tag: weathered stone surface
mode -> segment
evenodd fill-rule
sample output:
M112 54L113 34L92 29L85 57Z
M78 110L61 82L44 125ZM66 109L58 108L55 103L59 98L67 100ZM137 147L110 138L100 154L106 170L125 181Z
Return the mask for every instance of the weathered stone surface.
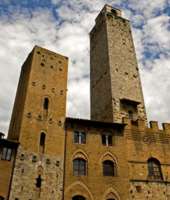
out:
M91 47L90 51L91 65L91 74L90 78L91 84L91 118L95 120L103 121L118 122L122 122L122 117L128 117L131 111L133 115L133 119L145 119L146 121L146 116L142 91L137 62L133 41L129 21L121 17L118 9L118 11L109 6L105 6L97 18L96 23L90 34Z

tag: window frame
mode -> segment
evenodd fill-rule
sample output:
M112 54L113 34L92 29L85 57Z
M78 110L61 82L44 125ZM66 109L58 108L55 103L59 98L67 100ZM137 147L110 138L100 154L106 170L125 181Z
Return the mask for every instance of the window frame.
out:
M13 150L12 152L12 148L7 147L3 147L1 153L1 160L11 161Z
M104 160L102 163L103 176L106 177L104 176L109 177L115 177L117 174L117 167L115 161L109 160ZM112 164L109 166L108 163Z
M150 160L149 158L147 162L148 166L148 178L152 180L163 181L163 176L161 167L161 163L159 162L160 161L154 158L150 158Z
M101 136L102 144L104 146L108 146L106 147L113 146L113 135L110 133L103 133Z
M87 160L86 160L82 158L75 158L73 161L73 176L87 176Z
M73 140L74 144L86 144L86 133L87 132L83 131L74 130L73 135Z

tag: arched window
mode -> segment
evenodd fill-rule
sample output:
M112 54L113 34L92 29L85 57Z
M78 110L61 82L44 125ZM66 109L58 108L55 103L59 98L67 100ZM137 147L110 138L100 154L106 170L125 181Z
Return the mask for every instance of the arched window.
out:
M78 195L75 196L71 199L74 200L86 200L86 198L82 196Z
M86 160L85 160L81 158L76 158L78 159L74 159L73 162L73 172L74 176L85 176L86 174L86 164L87 166L86 162L87 164Z
M45 149L45 140L46 136L44 132L42 132L40 136L40 153L44 153Z
M49 99L46 97L45 96L43 106L44 110L48 110L49 106Z
M116 165L113 161L107 160L106 159L103 163L103 176L115 176L116 174Z
M161 166L160 162L156 159L155 158L152 158L148 159L148 177L151 179L159 180L163 180L162 172L161 170Z

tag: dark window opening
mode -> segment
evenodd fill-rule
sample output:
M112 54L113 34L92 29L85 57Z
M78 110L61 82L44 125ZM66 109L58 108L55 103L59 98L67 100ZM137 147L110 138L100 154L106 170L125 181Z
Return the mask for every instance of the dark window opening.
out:
M128 111L129 119L133 120L133 112L132 111Z
M78 195L76 196L75 196L71 199L74 200L86 200L86 198L82 196Z
M103 162L103 176L115 176L116 175L115 164L115 163L109 160L107 160Z
M142 191L142 189L140 185L137 185L136 187L136 191L139 193L143 192Z
M117 15L117 14L116 10L112 9L111 8L111 13L115 15Z
M86 174L86 160L79 158L74 160L73 161L73 172L74 176L85 176Z
M2 154L1 159L4 160L10 161L12 156L12 149L10 148L4 147L2 150Z
M44 105L43 106L45 110L48 110L49 106L49 99L48 98L44 98Z
M41 188L42 183L42 179L40 174L37 179L36 177L36 186L37 188Z
M1 196L0 195L0 200L5 200L5 198Z
M148 161L148 178L155 180L163 180L163 174L162 176L161 166L160 162L156 159L154 158L150 158Z
M86 142L86 133L85 132L75 131L74 132L74 143L81 144L85 144Z
M112 135L104 134L102 136L102 144L106 146L112 146Z
M40 153L44 153L45 149L45 139L46 137L45 133L42 132L40 136Z

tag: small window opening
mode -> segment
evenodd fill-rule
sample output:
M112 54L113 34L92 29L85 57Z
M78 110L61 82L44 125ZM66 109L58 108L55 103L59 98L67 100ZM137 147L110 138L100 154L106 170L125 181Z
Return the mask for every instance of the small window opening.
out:
M37 188L41 188L42 183L42 179L40 174L37 179L36 177L36 186Z
M86 133L81 131L74 131L74 143L79 144L85 144L86 142Z
M111 13L115 15L117 15L117 14L116 10L112 9L111 8Z
M112 146L112 135L107 134L103 134L102 137L102 144L106 146Z
M49 100L46 96L46 98L44 98L44 105L43 106L45 110L48 110L49 106Z
M42 132L40 138L40 153L44 153L45 149L45 137L46 137L45 133Z
M128 111L128 113L129 119L133 120L133 112L132 111Z
M10 161L12 156L12 149L10 148L4 147L2 151L2 154L1 159L4 160Z
M139 193L143 192L142 191L142 189L140 185L137 185L136 187L136 191Z

